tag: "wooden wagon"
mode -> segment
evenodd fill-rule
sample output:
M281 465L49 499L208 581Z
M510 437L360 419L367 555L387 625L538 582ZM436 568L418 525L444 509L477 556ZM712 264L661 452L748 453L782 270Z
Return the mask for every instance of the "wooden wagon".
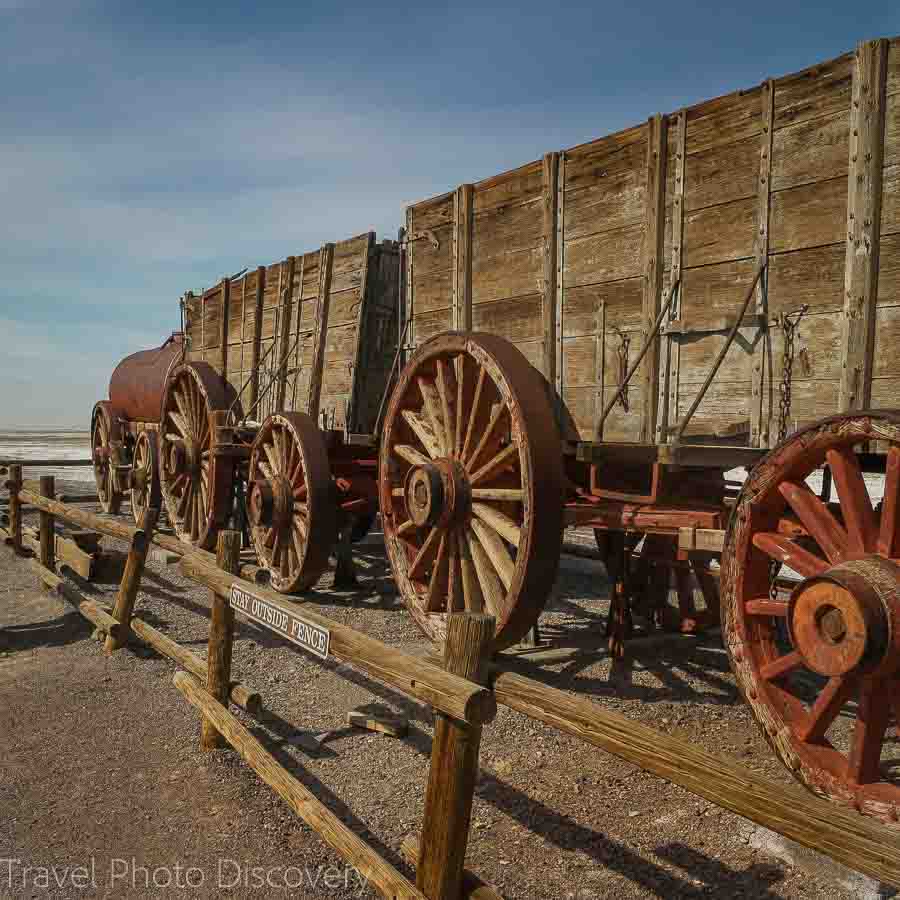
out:
M518 642L536 621L554 583L564 527L593 526L616 585L607 628L616 650L637 614L648 624L690 629L717 621L720 596L728 651L741 688L781 759L814 790L890 822L900 813L900 787L881 759L900 714L900 536L900 414L869 409L900 407L900 39L870 41L836 60L647 122L408 207L404 326L412 351L389 401L380 449L379 492L387 551L403 600L426 633L440 641L450 610L487 610L497 618L496 648ZM829 729L840 714L857 717L849 743L832 742ZM884 475L883 500L867 491L868 472ZM750 473L739 493L725 475L739 466ZM678 603L664 603L670 583Z
M93 426L98 487L110 510L129 488L136 519L159 492L179 538L208 550L229 519L249 517L248 529L261 565L269 570L274 588L288 593L312 585L325 570L336 536L342 530L364 536L376 512L374 429L397 346L396 307L400 268L398 243L368 233L232 277L198 294L190 292L182 300L183 330L161 348L124 359L111 379L110 399L96 406Z

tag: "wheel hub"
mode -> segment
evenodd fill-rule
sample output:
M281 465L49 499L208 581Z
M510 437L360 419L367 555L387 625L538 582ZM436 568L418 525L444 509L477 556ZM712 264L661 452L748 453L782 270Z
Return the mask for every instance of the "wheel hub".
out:
M789 607L789 621L795 648L800 652L809 668L825 676L845 675L851 672L881 676L896 671L900 665L900 630L895 625L900 622L900 568L889 560L874 555L838 564L822 575L805 580L793 593Z
M274 523L281 527L285 527L290 523L293 513L293 497L291 484L286 478L278 477L272 482L260 480L251 482L248 500L248 512L251 523L258 527L271 527Z
M439 459L424 465L412 467L407 475L404 490L406 505L411 519L417 527L432 526L444 527L461 520L470 508L471 492L466 471L459 462L447 459Z

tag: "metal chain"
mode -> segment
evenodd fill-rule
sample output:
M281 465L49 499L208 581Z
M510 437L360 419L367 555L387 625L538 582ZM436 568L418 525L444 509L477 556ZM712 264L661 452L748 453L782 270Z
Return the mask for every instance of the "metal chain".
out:
M620 344L617 351L619 374L619 384L622 388L619 400L622 407L626 412L629 410L628 395L628 386L625 382L629 366L629 348L631 339L629 335L615 328L615 330L620 340Z
M794 338L801 319L808 309L808 304L804 304L799 310L793 313L784 313L779 316L779 322L784 334L782 377L780 389L780 397L778 435L778 442L783 441L786 437L792 399L792 373L794 357Z

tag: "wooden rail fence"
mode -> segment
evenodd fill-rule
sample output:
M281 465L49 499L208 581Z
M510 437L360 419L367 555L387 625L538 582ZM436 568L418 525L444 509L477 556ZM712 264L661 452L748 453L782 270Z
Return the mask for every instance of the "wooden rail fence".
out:
M385 897L443 900L499 898L498 891L464 868L482 729L493 719L498 703L615 755L693 793L885 883L900 887L900 832L814 796L798 786L785 786L751 771L742 762L700 750L693 744L638 723L595 703L491 664L487 653L494 626L491 617L451 613L441 666L399 650L313 611L302 600L294 602L238 574L238 534L221 532L216 556L182 549L181 571L213 592L207 660L192 654L133 615L134 598L155 523L152 513L139 530L103 519L23 488L18 465L10 470L12 544L22 554L21 506L34 506L42 513L39 558L31 563L46 584L68 600L106 635L111 653L135 635L188 670L175 672L174 685L202 715L202 749L229 744L277 794ZM337 656L397 690L433 707L436 717L421 837L408 835L399 852L416 870L415 885L349 828L268 752L228 709L229 701L250 711L259 710L259 695L230 679L235 616L253 621L319 656ZM42 532L52 533L54 516L130 541L129 557L113 612L86 598L52 571L52 543ZM52 495L53 482L43 481L42 493Z

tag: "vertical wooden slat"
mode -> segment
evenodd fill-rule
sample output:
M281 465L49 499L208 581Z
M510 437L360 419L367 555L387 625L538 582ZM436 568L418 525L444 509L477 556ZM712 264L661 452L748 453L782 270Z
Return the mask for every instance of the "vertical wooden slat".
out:
M666 190L668 118L661 113L648 119L648 134L646 168L644 263L645 276L642 309L642 345L646 342L661 307L663 286L665 231L665 200ZM643 404L640 439L647 442L653 439L657 416L657 385L660 375L660 338L655 338L643 362Z
M553 383L556 389L558 409L562 399L564 362L563 355L563 316L564 294L565 239L564 224L566 156L564 152L559 154L557 169L557 201L556 268L556 290L553 339L554 343L555 369Z
M221 371L223 382L227 379L228 343L228 327L230 308L230 279L226 277L222 279L221 288L221 312L220 335L220 359Z
M290 256L282 266L282 268L287 267L286 277L280 290L279 301L283 303L284 307L281 324L281 337L278 360L279 372L276 390L275 412L284 412L284 406L289 366L289 362L287 358L290 348L289 344L292 319L293 288L296 260L295 256Z
M556 327L557 258L558 176L560 155L557 151L543 155L543 271L542 294L543 340L543 363L544 375L550 385L556 385Z
M761 86L761 107L762 125L757 194L757 225L754 241L754 254L757 271L767 261L769 249L769 228L774 116L774 81L770 78ZM763 325L763 340L759 340L751 375L751 423L750 446L768 446L770 441L770 412L764 409L764 388L767 369L767 354L772 353L767 326ZM768 315L767 296L768 270L760 277L756 292L756 313L765 321ZM771 372L771 358L768 358L768 368Z
M370 305L368 301L368 289L370 274L370 264L377 252L375 242L375 232L368 232L361 272L361 280L357 310L356 333L356 343L349 400L345 420L345 427L348 433L357 432L359 398L363 393L359 384L360 379L366 377L367 325L369 319Z
M320 265L312 366L310 376L307 412L314 421L318 422L324 364L324 354L327 334L330 300L330 291L333 261L334 244L328 243L320 250Z
M472 250L474 209L473 211L474 190L472 184L461 184L454 193L453 264L453 295L452 299L453 317L453 330L470 331L472 327Z
M598 302L595 318L595 361L597 366L596 385L593 408L593 426L592 430L593 440L601 441L603 428L599 421L604 407L605 393L606 327L606 305L605 300L601 298Z
M258 370L261 350L262 315L265 279L265 267L259 266L257 272L253 344L251 354L251 374L249 407L252 409L256 404L259 391L259 374Z
M674 287L681 279L683 248L685 147L686 135L686 109L675 114L674 125L676 132L675 175L672 220L672 252L670 285ZM669 438L669 425L677 416L677 407L680 355L680 345L674 336L667 336L664 340L664 347L659 384L656 437L658 443L667 443ZM683 292L679 286L677 296L669 310L668 319L672 320L680 317Z
M294 355L291 406L291 412L297 409L297 387L301 371L301 348L302 342L300 338L302 311L304 296L305 253L300 258L300 264L298 276L299 284L296 305L296 325L294 339L295 348Z
M842 411L867 407L870 403L879 261L885 113L886 74L888 41L874 40L858 44L854 63L850 120L847 238L843 330L843 356L839 406Z
M240 372L238 378L238 388L242 389L244 384L246 370L245 365L246 300L246 273L241 279L241 324L240 347ZM239 399L240 404L243 410L244 397L241 389L241 395Z
M406 291L406 298L405 319L400 328L398 335L398 340L403 340L404 328L406 335L406 346L414 347L416 342L415 333L413 281L413 251L414 243L413 238L414 234L413 227L413 208L408 206L406 214L407 229L406 230L405 259L406 277L405 281ZM404 366L407 360L406 350L402 350L402 359Z
M205 292L201 292L199 300L199 310L201 330L200 346L199 351L200 351L198 359L201 361L205 361L206 348L205 331L205 314L206 296Z

